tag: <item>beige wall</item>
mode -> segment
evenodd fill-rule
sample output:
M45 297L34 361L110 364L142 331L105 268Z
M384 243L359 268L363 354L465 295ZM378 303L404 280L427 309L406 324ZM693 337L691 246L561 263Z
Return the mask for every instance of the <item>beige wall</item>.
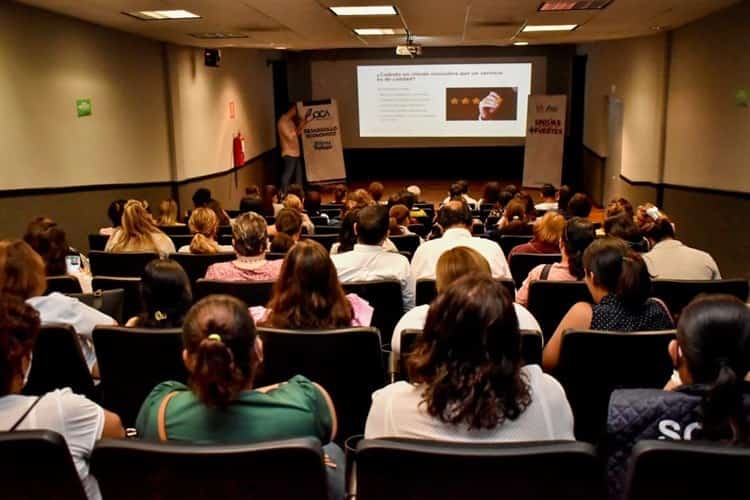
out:
M265 61L272 53L257 50L223 49L221 67L215 68L205 67L203 60L203 51L196 48L169 45L167 53L170 91L173 115L176 169L176 181L227 170L233 166L232 138L240 130L246 141L245 158L249 159L275 147L276 141L273 102L273 90L272 69ZM236 118L230 119L229 104L232 100L235 105Z
M673 33L668 106L664 183L737 191L750 192L750 108L735 106L735 94L740 89L750 89L750 2L744 2L679 29Z
M164 181L170 179L167 105L160 43L10 2L0 2L0 186L0 190L7 189ZM91 98L93 115L81 118L76 117L77 98Z

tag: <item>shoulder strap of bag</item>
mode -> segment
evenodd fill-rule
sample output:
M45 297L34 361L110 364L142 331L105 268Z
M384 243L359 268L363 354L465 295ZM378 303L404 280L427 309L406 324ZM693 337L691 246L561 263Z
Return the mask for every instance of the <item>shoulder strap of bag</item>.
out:
M38 396L34 401L28 408L14 424L10 427L9 432L14 432L17 428L24 420L30 413L37 404L41 399L41 396Z
M157 422L158 434L160 441L165 442L168 440L166 429L166 414L167 406L170 400L176 395L177 395L177 391L173 391L168 394L162 401L159 407L157 417Z
M549 264L545 264L543 268L540 276L540 280L545 281L547 280L552 267L552 263L547 263Z

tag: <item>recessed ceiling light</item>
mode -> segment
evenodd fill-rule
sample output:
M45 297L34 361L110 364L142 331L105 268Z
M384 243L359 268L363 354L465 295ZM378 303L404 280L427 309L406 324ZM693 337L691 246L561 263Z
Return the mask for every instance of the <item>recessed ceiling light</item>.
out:
M529 42L523 41L517 41L512 43L514 44L512 45L519 46L525 46L529 45Z
M370 36L393 35L406 35L406 30L402 28L358 28L353 30L357 35L364 36Z
M549 0L542 3L537 10L541 12L552 11L566 11L589 10L602 10L609 6L613 0Z
M195 19L201 18L201 16L186 10L180 9L175 10L163 10L141 11L127 11L122 13L143 20L172 20Z
M568 24L564 25L527 25L521 30L524 32L541 32L564 31L571 31L577 28L579 26L576 24Z
M395 15L398 13L393 5L382 5L380 6L351 6L329 7L329 8L336 16L364 16L387 15Z
M190 33L190 36L200 39L229 39L244 38L248 38L248 35L241 33L215 32L209 32L205 33Z

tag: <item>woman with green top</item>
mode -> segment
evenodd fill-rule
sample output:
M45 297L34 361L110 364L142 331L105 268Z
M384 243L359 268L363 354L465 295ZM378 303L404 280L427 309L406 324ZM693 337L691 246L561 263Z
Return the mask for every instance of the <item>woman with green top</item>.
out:
M299 375L284 383L258 388L253 387L254 376L263 356L261 343L246 305L231 296L214 295L202 299L190 309L183 323L183 360L191 376L189 386L173 381L164 382L155 387L142 405L136 423L137 430L144 439L191 442L205 444L243 444L300 437L316 437L324 444L331 496L338 499L344 496L345 461L341 449L331 442L335 436L337 427L336 413L331 398L321 386Z

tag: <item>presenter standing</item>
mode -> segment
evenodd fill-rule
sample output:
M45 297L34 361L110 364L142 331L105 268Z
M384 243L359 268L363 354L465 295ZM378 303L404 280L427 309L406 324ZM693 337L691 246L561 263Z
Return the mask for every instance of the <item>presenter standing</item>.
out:
M299 137L308 121L301 119L297 111L296 105L293 105L289 110L280 117L277 123L277 128L280 142L283 165L283 169L281 181L281 189L282 195L286 194L289 185L293 177L295 183L302 185L304 179L300 148Z

